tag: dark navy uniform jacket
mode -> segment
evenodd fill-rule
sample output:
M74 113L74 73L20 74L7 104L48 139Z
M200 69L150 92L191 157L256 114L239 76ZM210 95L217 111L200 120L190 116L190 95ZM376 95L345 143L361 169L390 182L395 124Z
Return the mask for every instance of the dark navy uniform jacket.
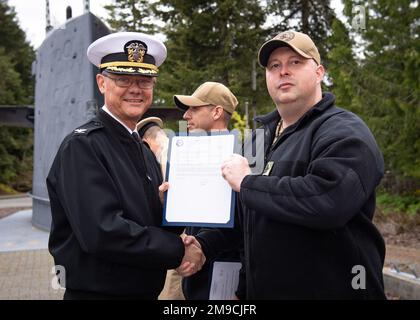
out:
M133 138L126 128L101 109L96 118L77 129L65 138L58 151L47 178L47 186L51 204L52 220L49 248L56 265L65 266L66 288L104 294L157 297L163 287L167 269L179 267L184 253L184 247L179 234L181 229L162 229L162 208L158 195L158 187L162 179L159 167L151 151L139 141Z
M278 110L258 119L265 131L265 144L256 148L263 152L267 170L262 174L246 176L242 182L239 195L241 206L240 216L244 246L246 285L246 299L385 299L382 272L385 254L384 241L372 222L375 209L375 189L383 176L384 166L382 155L371 132L362 120L351 112L335 107L335 96L326 92L322 99L294 124L288 127L272 146L275 129L280 118ZM220 234L226 232L226 239L234 233L222 230L200 234L198 238L205 252L217 252L233 240L220 241Z

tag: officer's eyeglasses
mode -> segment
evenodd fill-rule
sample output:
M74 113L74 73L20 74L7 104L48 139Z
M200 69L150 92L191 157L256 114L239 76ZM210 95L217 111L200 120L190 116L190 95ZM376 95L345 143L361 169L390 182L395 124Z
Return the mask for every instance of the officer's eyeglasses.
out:
M127 77L123 77L117 78L111 77L104 73L102 73L103 76L113 80L118 87L127 88L131 87L134 82L140 88L145 89L149 89L153 88L155 83L153 79L151 78L144 78L136 79Z

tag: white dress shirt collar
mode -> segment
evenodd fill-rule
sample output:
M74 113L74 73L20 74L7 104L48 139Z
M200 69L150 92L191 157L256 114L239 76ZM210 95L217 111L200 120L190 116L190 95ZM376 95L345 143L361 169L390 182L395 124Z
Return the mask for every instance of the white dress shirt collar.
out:
M130 135L134 132L138 133L137 130L132 130L119 119L114 115L110 112L106 105L105 104L102 108L102 109L123 126L129 131Z

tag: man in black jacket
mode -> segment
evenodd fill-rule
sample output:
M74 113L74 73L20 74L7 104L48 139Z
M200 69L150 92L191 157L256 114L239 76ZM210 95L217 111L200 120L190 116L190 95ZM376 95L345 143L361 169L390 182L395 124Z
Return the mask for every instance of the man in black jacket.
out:
M162 207L157 189L163 180L158 163L152 153L141 141L135 128L138 121L151 105L158 68L166 58L166 47L154 37L139 33L126 32L108 35L92 43L87 52L89 60L101 70L96 77L98 86L105 99L105 104L94 119L76 129L63 140L47 178L47 186L51 204L52 220L49 248L56 265L64 266L66 289L63 299L156 299L163 287L167 269L175 268L187 261L199 269L204 262L201 250L195 244L185 247L180 236L181 230L165 230L161 227L162 217Z
M238 194L242 205L241 217L243 229L246 277L246 294L241 298L256 299L385 299L382 272L385 253L384 241L372 222L375 209L375 190L383 175L384 165L381 153L370 130L359 117L334 105L335 97L329 93L321 93L321 83L325 72L316 46L306 34L288 30L263 44L258 54L259 62L265 68L267 88L277 108L271 113L258 119L265 131L265 142L261 149L264 154L265 168L261 174L253 175L245 158L236 154L224 163L222 168L223 176ZM213 245L211 237L204 234L199 238L205 254Z

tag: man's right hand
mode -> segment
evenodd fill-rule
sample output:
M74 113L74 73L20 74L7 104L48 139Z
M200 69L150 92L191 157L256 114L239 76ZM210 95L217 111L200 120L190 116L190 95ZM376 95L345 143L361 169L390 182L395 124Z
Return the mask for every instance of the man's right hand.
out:
M192 236L184 235L182 236L185 248L185 252L180 266L176 270L180 275L184 277L188 277L194 274L200 270L205 263L206 259L201 249L200 243Z
M224 161L221 168L222 172L222 176L229 184L234 191L240 192L240 187L243 180L246 176L251 174L251 170L248 163L248 160L244 157L237 154L233 154L228 159Z

